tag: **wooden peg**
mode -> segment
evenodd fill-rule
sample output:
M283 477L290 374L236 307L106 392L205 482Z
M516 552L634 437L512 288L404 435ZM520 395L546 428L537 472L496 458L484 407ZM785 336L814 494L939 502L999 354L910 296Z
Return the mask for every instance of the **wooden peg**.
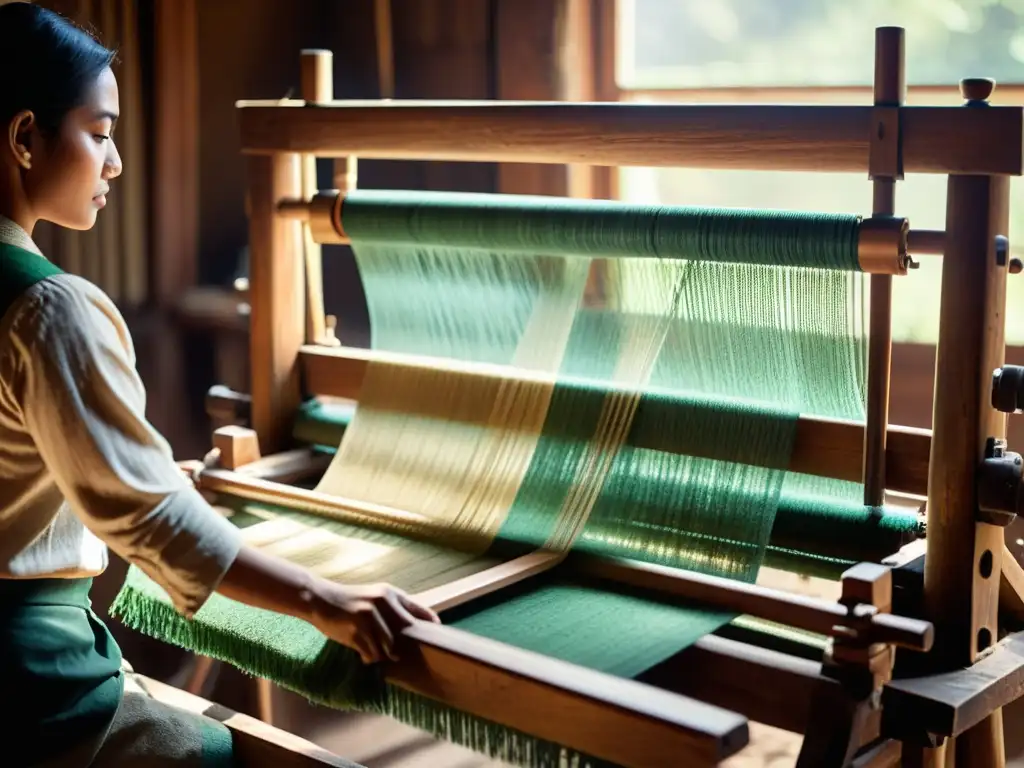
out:
M880 612L890 612L892 603L892 571L888 566L865 562L857 564L843 573L841 582L842 590L840 601L848 606L856 604L867 604L875 606Z
M219 451L220 456L219 461L221 467L231 470L236 470L240 467L258 460L261 458L257 433L253 429L232 425L219 428L214 431L212 440L214 448Z

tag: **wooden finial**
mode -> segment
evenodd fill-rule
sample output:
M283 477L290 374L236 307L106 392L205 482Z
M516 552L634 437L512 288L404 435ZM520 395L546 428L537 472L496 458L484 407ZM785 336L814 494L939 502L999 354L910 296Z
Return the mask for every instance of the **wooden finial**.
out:
M337 321L337 316L329 314L325 316L325 332L321 342L321 346L328 346L337 347L342 345L336 335Z
M219 453L219 465L230 470L235 470L242 466L253 462L261 458L257 433L253 429L232 425L228 425L215 430L213 434L213 446Z
M965 101L969 103L987 103L996 86L996 81L991 78L965 78L960 81L960 92Z

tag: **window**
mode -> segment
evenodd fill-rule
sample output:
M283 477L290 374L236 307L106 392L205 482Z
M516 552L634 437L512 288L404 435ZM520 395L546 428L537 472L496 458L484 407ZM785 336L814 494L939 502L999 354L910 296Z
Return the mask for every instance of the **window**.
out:
M890 25L905 27L909 104L959 104L958 81L963 76L989 76L998 80L993 104L1024 104L1024 0L757 0L616 0L614 25L615 49L614 83L603 83L604 90L620 100L640 102L831 103L871 104L875 27ZM620 198L638 202L759 207L834 212L870 212L871 187L865 175L626 168L620 170L616 186ZM921 269L894 281L893 335L896 342L934 343L937 337L941 257L921 256ZM897 213L909 218L913 229L944 229L946 176L913 175L897 185ZM1024 345L1024 275L1010 277L1007 313L1007 343ZM1010 241L1015 256L1024 256L1024 178L1012 179Z

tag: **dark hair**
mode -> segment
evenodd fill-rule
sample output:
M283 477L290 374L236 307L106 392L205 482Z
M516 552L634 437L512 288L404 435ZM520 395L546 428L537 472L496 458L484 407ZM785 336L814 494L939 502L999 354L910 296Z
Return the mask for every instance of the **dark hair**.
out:
M81 105L90 87L114 59L114 53L103 46L92 36L59 14L28 2L0 3L0 120L4 126L20 111L29 110L33 112L41 130L55 132L68 112Z

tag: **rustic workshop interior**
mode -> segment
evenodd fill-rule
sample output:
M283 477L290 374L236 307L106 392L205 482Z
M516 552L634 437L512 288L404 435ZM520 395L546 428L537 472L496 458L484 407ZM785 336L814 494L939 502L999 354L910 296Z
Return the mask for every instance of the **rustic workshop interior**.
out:
M888 3L692 0L293 0L119 0L57 0L43 3L89 25L119 50L124 174L94 232L39 231L43 249L111 294L131 322L152 418L182 460L209 457L199 486L251 543L336 580L393 581L441 611L443 625L410 627L401 661L370 668L306 624L215 597L189 622L141 572L117 562L97 582L96 604L156 696L226 720L248 765L481 766L928 766L1024 766L1024 526L1016 518L1024 500L1024 274L1017 238L1024 218L1024 11L1012 2Z

